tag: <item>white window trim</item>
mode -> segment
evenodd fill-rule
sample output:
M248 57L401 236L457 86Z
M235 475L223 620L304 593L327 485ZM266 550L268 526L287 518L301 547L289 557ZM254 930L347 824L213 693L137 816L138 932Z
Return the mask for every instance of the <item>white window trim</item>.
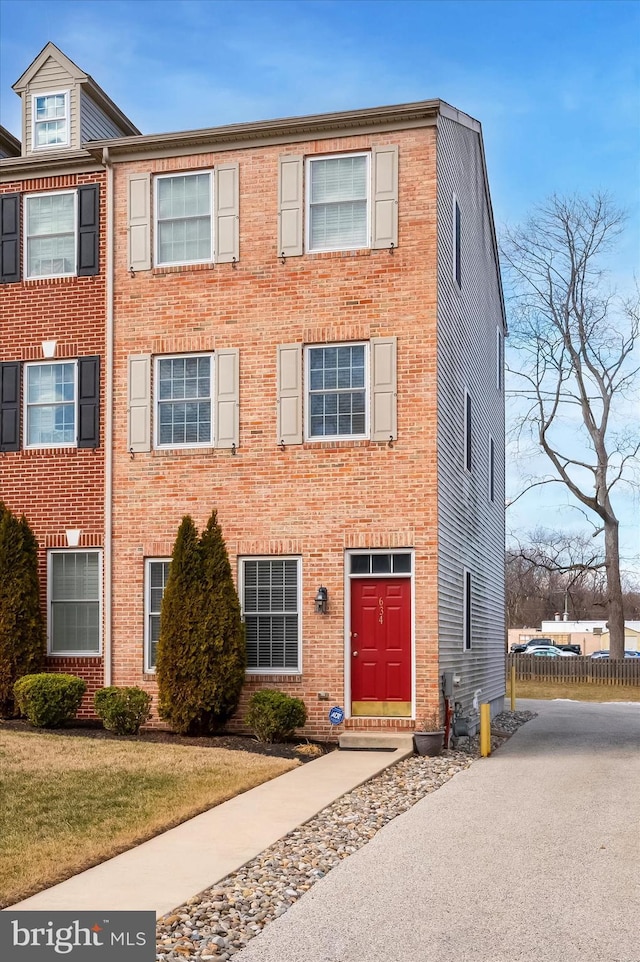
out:
M349 550L347 554L348 562L347 572L349 579L367 579L384 578L399 579L413 577L414 557L414 549L402 549L386 548L384 549L365 549ZM351 571L351 558L354 556L364 556L383 555L406 555L410 557L411 561L411 569L407 572L377 572L355 573Z
M416 600L415 549L387 548L383 549L357 549L345 551L344 568L344 607L345 611L344 626L344 695L345 717L352 718L351 707L351 580L379 578L409 578L411 582L411 677L412 719L416 717L417 690L416 669ZM411 558L411 571L406 573L374 574L350 574L351 556L361 554L369 555L378 554L409 554Z
M453 192L452 201L452 275L455 287L459 292L461 289L461 278L458 282L458 273L461 273L461 252L459 259L458 254L458 241L457 220L456 211L460 211L460 249L461 247L461 231L462 227L461 220L461 208L456 194Z
M304 442L319 443L330 441L345 441L368 440L370 436L371 375L370 358L370 341L345 341L343 342L319 343L304 345L304 374L303 397L304 421ZM361 434L311 436L310 427L310 351L316 348L350 347L364 345L365 379L364 389L365 393L365 431Z
M321 253L369 249L371 245L372 192L371 177L371 153L366 150L346 153L309 155L305 159L305 252L310 253ZM366 233L367 241L365 245L347 245L336 248L314 248L310 247L311 177L311 166L314 161L348 158L362 156L366 158L367 211L366 222Z
M183 170L154 176L154 205L153 222L154 244L154 267L163 267L187 266L201 264L215 263L214 227L215 213L214 193L215 185L214 170L209 168L205 169L197 169ZM210 222L210 241L211 257L193 260L161 261L159 256L158 201L158 185L161 180L200 175L207 174L210 180L210 208L209 212Z
M464 469L467 474L473 473L473 435L472 429L473 421L473 401L471 393L466 387L464 393L464 410L463 459Z
M215 371L215 360L213 352L160 355L154 356L152 406L153 414L153 426L154 448L158 450L182 450L200 448L206 449L214 447L215 435L215 387L214 383ZM209 399L211 407L210 438L209 442L160 443L158 436L159 430L159 423L158 410L160 401L158 397L159 371L160 361L187 358L200 358L205 357L210 358L210 395Z
M24 194L23 219L24 226L23 235L23 262L25 266L25 279L37 281L60 277L73 277L77 275L78 242L78 196L77 189L70 190L46 191ZM30 238L28 234L28 203L30 199L63 194L71 194L74 198L74 206L73 229L74 239L73 270L70 272L50 274L29 274L28 242ZM35 237L50 236L52 235L33 235Z
M503 392L504 381L503 342L503 335L499 326L496 330L496 388L499 392Z
M24 363L23 409L22 416L23 449L48 449L71 448L77 447L79 410L78 405L78 363L76 358L57 358ZM55 366L63 364L74 364L74 418L75 438L73 442L62 442L39 444L32 444L28 442L28 407L45 406L36 403L28 404L28 371L32 368L46 366ZM56 402L51 402L50 406L54 406ZM68 402L58 402L67 404Z
M47 656L53 658L97 658L102 656L103 642L103 553L101 549L95 548L86 548L70 549L48 549L47 554ZM98 607L99 615L98 620L99 630L97 651L85 651L71 650L54 652L51 650L52 636L52 565L50 560L54 554L98 554Z
M156 670L155 666L150 666L150 648L151 638L149 629L151 609L150 606L150 565L154 563L171 563L171 557L151 557L145 558L144 569L144 673L155 674Z
M463 652L472 651L473 627L472 594L473 592L473 575L470 569L463 567L463 594L462 617L462 632Z
M31 97L32 119L31 142L32 150L37 151L46 151L70 147L70 114L71 94L70 89L41 92L32 92ZM37 124L47 122L36 120L36 100L45 97L59 96L64 94L65 100L65 118L66 138L63 143L51 145L36 145L36 130Z
M243 555L238 557L238 585L243 621L245 620L245 616L243 604L244 598L244 562L281 560L282 561L296 561L297 565L298 599L297 613L298 617L298 668L246 668L246 675L254 676L265 675L284 675L297 676L303 674L303 632L302 628L303 614L303 585L302 558L298 555Z

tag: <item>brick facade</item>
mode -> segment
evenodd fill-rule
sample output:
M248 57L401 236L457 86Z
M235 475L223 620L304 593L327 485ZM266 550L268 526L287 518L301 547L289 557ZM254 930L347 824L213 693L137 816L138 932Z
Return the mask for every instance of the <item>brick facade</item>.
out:
M436 559L437 525L436 467L436 189L435 128L416 130L295 143L295 152L306 156L365 150L387 143L399 145L400 167L399 220L400 243L397 250L363 250L305 255L280 262L276 246L278 157L292 147L271 146L116 165L115 345L113 671L116 684L138 684L155 693L154 677L143 672L143 559L169 555L181 517L189 512L199 528L216 507L235 573L240 556L293 555L302 558L302 675L249 675L235 725L240 726L247 696L261 686L279 687L306 700L309 716L306 734L330 738L328 707L345 703L345 552L351 548L412 548L415 552L415 625L417 717L438 698ZM367 441L316 441L279 448L276 431L276 351L279 344L301 342L306 345L369 340L378 336L397 336L398 439L390 444ZM127 454L127 360L130 355L197 352L227 347L240 349L240 442L236 454L216 448ZM126 192L130 173L213 169L220 162L240 164L240 257L237 263L129 272L127 263ZM314 596L321 583L329 590L329 614L314 613ZM414 722L374 719L358 727L403 726ZM329 702L317 699L319 691L330 694Z
M49 549L67 547L66 529L82 529L80 548L101 548L104 543L104 437L97 448L64 447L5 451L0 454L0 498L18 515L24 513L36 536L39 547L39 570L43 612L46 616L47 554ZM23 280L0 287L0 361L36 361L44 359L42 341L57 340L55 360L97 355L104 361L105 345L105 233L102 229L100 241L100 272L97 276ZM104 169L95 172L36 178L0 184L0 194L11 193L29 194L76 188L85 184L100 184L100 224L106 224L106 198ZM48 657L45 670L75 673L83 678L89 686L80 711L81 718L92 716L92 692L103 683L103 660L101 656L82 658ZM104 410L104 376L101 380L100 408Z

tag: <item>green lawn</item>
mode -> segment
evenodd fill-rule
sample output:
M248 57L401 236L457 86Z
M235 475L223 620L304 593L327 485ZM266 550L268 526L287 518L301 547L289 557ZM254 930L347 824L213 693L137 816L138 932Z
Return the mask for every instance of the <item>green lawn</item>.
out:
M57 735L40 731L17 732L0 727L0 909L118 853L232 797L295 767L300 762L222 749Z

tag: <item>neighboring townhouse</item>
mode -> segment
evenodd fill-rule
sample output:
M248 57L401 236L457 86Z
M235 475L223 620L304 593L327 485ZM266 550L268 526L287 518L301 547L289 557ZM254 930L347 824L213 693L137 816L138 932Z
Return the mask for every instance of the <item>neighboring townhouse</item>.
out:
M255 689L274 686L304 699L308 710L307 734L330 739L329 708L343 706L346 729L410 730L440 704L441 673L449 670L459 676L454 698L468 711L481 700L500 710L504 691L504 310L480 124L441 101L434 101L153 136L133 136L89 145L111 170L114 209L113 526L110 681L142 686L152 693L162 597L173 543L182 515L190 513L200 528L216 507L235 574L247 631L247 682L234 727L241 727L245 701Z
M52 44L48 44L13 87L22 100L22 144L4 128L0 133L0 497L16 514L25 513L39 542L42 603L47 625L47 670L72 672L84 678L90 687L81 714L91 714L91 693L104 682L103 555L105 540L105 435L104 431L107 274L105 168L81 145L91 139L138 133L96 83Z
M23 148L7 131L0 136L2 217L0 497L14 510L26 514L40 542L50 668L78 673L91 684L137 684L156 695L155 666L162 595L181 516L189 512L200 528L216 507L237 582L247 632L247 681L234 727L241 728L245 700L259 687L277 687L306 700L309 736L335 737L327 715L336 704L346 711L343 729L411 730L441 705L442 672L458 676L454 697L467 712L481 700L500 710L504 691L504 310L480 124L440 100L143 137L88 76L50 43L14 87L23 99Z

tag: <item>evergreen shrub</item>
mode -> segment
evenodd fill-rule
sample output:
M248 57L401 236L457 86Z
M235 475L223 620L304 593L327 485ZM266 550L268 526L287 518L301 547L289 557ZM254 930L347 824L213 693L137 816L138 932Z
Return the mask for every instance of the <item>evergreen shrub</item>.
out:
M0 717L12 717L15 713L14 684L19 677L40 670L44 660L44 634L40 603L37 564L37 542L24 516L19 519L0 502Z
M214 510L200 538L191 516L184 516L178 532L162 602L156 668L159 697L159 714L178 734L205 735L217 731L236 709L244 680L246 657L244 627L224 540Z
M87 687L85 682L76 676L60 673L40 673L23 676L14 685L15 698L20 711L34 727L54 728L61 726L76 715Z
M151 712L151 696L139 687L122 687L110 686L98 690L94 697L94 705L96 713L103 723L105 729L121 735L133 735L138 733L141 726L149 719Z
M287 740L293 733L295 728L301 727L305 724L307 716L305 705L301 699L290 696L278 690L266 689L254 693L249 700L249 705L245 721L259 741L268 743Z

